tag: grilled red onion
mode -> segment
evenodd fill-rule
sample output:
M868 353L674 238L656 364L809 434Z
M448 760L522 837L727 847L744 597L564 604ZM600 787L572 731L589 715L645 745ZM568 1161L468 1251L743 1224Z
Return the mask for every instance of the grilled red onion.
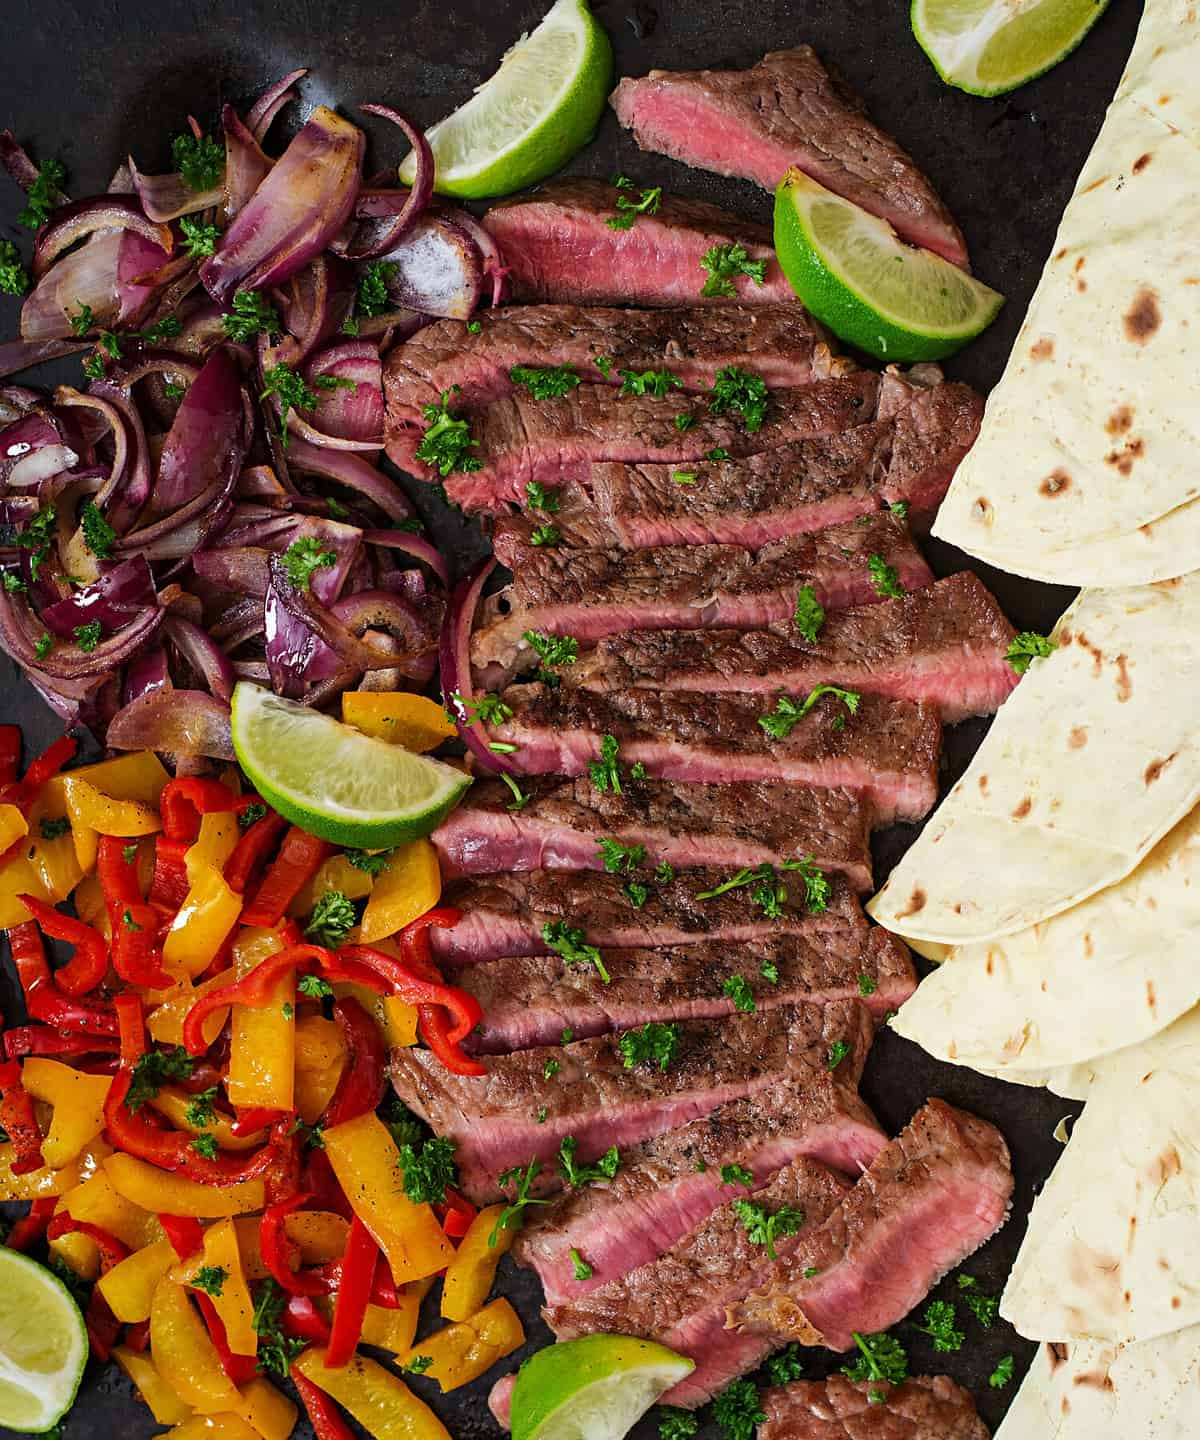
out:
M221 201L226 222L241 212L275 163L264 154L258 141L230 104L226 104L222 111L222 126L225 138L226 156L223 190Z
M500 252L493 237L471 213L460 207L439 203L438 212L465 232L481 254L484 277L492 283L491 305L498 306L503 300L506 280L511 268L504 265Z
M311 387L315 376L324 375L354 382L354 389L337 388L322 395L320 409L322 429L329 437L376 443L376 449L382 446L384 407L382 388L382 368L377 348L369 342L359 339L333 346L311 356L303 372Z
M365 103L360 108L366 113L379 116L398 126L404 133L417 157L414 181L410 190L384 190L375 188L359 195L354 209L358 222L346 245L345 253L350 260L374 259L386 254L399 242L427 207L432 197L434 181L434 157L423 132L405 116L390 107Z
M261 145L274 118L282 108L296 98L296 93L291 87L308 73L307 68L299 68L284 76L265 91L247 112L246 123L255 140Z
M35 279L40 279L59 255L82 239L98 231L133 230L170 255L174 252L175 240L168 225L153 223L128 196L105 195L80 200L59 208L39 231L35 244L31 273Z
M172 613L164 622L164 632L168 640L178 648L196 673L204 679L213 695L226 702L230 700L235 679L232 667L226 655L204 630L194 623Z
M172 687L165 650L160 646L155 646L134 658L126 668L121 694L121 703L126 706L143 695Z
M111 748L122 750L152 749L178 758L197 755L233 762L236 758L231 739L229 706L204 691L161 689L141 696L125 706L110 722L106 740Z
M470 709L475 699L470 657L470 644L476 611L486 583L498 563L494 557L488 557L478 563L467 576L455 587L441 632L439 656L443 702L454 720L460 737L479 762L490 771L512 775L520 772L505 756L490 750L486 728L470 719Z
M82 307L91 307L93 326L107 328L115 323L119 310L119 291L118 272L122 235L118 230L92 238L79 249L66 255L45 274L23 302L20 323L22 339L33 342L65 338L73 334L69 316L79 313Z
M14 181L23 189L27 191L38 180L40 172L23 148L8 129L0 129L0 164ZM66 203L67 197L59 190L55 190L50 198L56 206Z
M25 339L0 344L0 379L48 361L78 353L89 348L88 342L69 340L62 338L45 338L34 341Z
M229 495L241 469L253 433L238 373L226 349L214 350L183 398L161 453L153 506L157 512L187 514L187 507L201 492Z
M422 216L398 244L387 251L384 258L396 267L388 282L388 294L397 305L440 317L467 319L478 306L483 285L483 265L479 250L464 231L449 221L435 216Z
M139 555L115 565L93 583L82 586L65 598L40 610L40 618L49 631L65 639L71 639L76 628L98 620L104 631L111 634L135 620L141 612L156 605L154 582L147 559Z
M399 530L368 530L363 532L363 539L366 543L406 553L429 567L446 589L450 587L449 571L445 559L431 542L422 536Z
M392 519L399 522L411 518L415 512L411 503L395 483L357 455L311 445L302 439L293 438L288 451L291 467L302 473L318 475L338 482L373 502Z
M281 311L289 332L277 342L262 348L264 369L282 362L294 367L317 346L325 344L339 333L353 306L357 280L353 268L335 256L320 255L294 277L281 298Z
M164 223L191 214L221 203L224 188L220 184L208 190L198 192L188 187L179 171L153 176L141 173L131 155L127 161L130 175L145 214L153 222Z

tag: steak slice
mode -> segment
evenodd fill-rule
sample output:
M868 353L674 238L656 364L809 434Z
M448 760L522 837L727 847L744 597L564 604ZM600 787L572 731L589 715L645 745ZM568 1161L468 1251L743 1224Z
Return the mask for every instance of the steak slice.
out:
M758 1440L989 1440L989 1431L977 1413L972 1395L946 1376L913 1376L898 1385L882 1385L869 1381L852 1381L836 1373L823 1381L802 1381L761 1393L759 1402L768 1419L757 1428Z
M806 695L819 682L937 706L945 723L995 712L1019 680L1005 656L1016 633L981 580L965 570L895 601L828 613L814 644L805 642L788 618L765 629L742 633L734 630L648 630L610 637L563 674L571 686L620 692L636 687L652 690Z
M590 762L599 760L606 736L616 737L623 766L641 764L651 778L711 783L774 782L855 790L872 805L879 825L922 818L936 801L941 729L935 707L863 694L852 717L839 697L824 693L783 739L768 735L758 722L773 707L754 695L667 693L638 689L619 694L532 684L511 686L502 693L513 717L488 730L495 740L519 747L510 758L522 774L587 775Z
M422 409L458 385L457 406L473 409L519 390L509 374L514 367L570 366L587 383L619 385L622 367L639 372L666 366L683 381L687 391L708 391L720 368L731 365L751 369L773 388L802 385L816 378L827 378L834 367L824 330L793 300L765 305L687 305L671 311L581 307L573 305L511 306L479 312L476 332L469 331L465 322L443 318L391 350L383 372L389 424L423 425ZM854 369L850 361L837 361L837 368ZM595 364L597 357L607 362L604 371Z
M986 1241L1006 1219L1013 1188L1009 1152L1001 1134L990 1124L935 1099L920 1109L901 1135L879 1154L837 1212L773 1271L767 1282L729 1309L730 1328L847 1351L854 1345L852 1332L881 1332L904 1317L944 1275Z
M857 1093L825 1075L783 1081L772 1089L722 1104L708 1114L625 1151L614 1179L568 1192L549 1207L532 1212L514 1245L514 1259L537 1270L548 1304L558 1304L586 1294L659 1257L722 1205L743 1193L741 1187L721 1181L722 1167L739 1166L750 1172L756 1186L793 1161L806 1156L856 1179L888 1141ZM586 1256L594 1274L580 1282L570 1256L572 1247Z
M612 386L582 385L562 397L538 402L522 394L498 400L476 413L471 428L481 469L454 473L446 480L447 495L468 510L493 510L505 503L524 504L527 483L557 484L597 462L666 462L687 473L698 468L715 447L733 456L751 455L788 440L835 433L873 417L880 380L870 371L857 371L848 375L772 392L766 418L760 430L750 434L735 414L712 415L704 403L681 394L625 396ZM420 431L409 429L389 434L387 455L400 467L421 478L435 479L435 473L414 457ZM695 423L683 431L675 424L677 415L695 414Z
M615 1333L656 1341L696 1361L696 1369L669 1392L662 1402L692 1408L704 1403L733 1379L757 1367L775 1346L770 1336L729 1334L724 1328L725 1310L772 1270L764 1246L753 1243L743 1221L730 1203L716 1209L667 1253L589 1293L544 1307L543 1315L559 1341L590 1333ZM798 1233L776 1239L772 1248L781 1261L796 1249L837 1209L850 1183L809 1158L799 1158L784 1167L750 1197L770 1215L785 1206L801 1212L803 1220ZM747 1198L743 1187L728 1198Z
M493 1058L483 1078L451 1074L426 1050L395 1050L391 1059L391 1077L398 1095L437 1132L455 1140L463 1190L476 1204L494 1201L502 1194L495 1177L515 1166L551 1165L565 1136L576 1137L579 1163L595 1159L613 1145L623 1148L709 1113L723 1103L770 1089L789 1079L808 1080L825 1073L835 1043L849 1047L833 1073L846 1084L856 1085L874 1030L868 1011L855 1001L824 1006L784 1006L765 1013L681 1026L678 1057L665 1074L644 1066L627 1070L615 1035ZM544 1070L551 1059L561 1067L548 1082Z
M863 102L842 79L829 73L810 46L768 53L758 64L746 70L680 72L652 71L645 78L623 78L610 99L621 125L633 132L640 147L715 173L752 180L773 193L789 167L796 166L826 188L889 222L904 240L931 249L957 265L967 265L966 243L952 216L910 156L868 119Z
M598 791L589 779L561 781L546 779L523 785L530 801L514 812L511 793L501 781L479 781L433 834L444 878L516 871L602 869L598 841L608 836L628 845L644 844L650 866L665 862L678 869L719 866L726 875L744 867L813 857L822 869L842 873L859 892L872 888L869 847L870 809L847 790L750 785L676 785L646 780L623 788L622 794Z
M499 246L514 300L523 301L670 306L722 303L719 297L707 300L700 292L709 276L700 263L710 247L738 243L752 260L766 261L765 283L760 285L746 275L735 278L736 299L743 304L787 303L802 310L775 258L770 227L747 222L707 203L662 195L656 214L641 216L629 230L612 230L605 222L617 213L617 188L594 180L573 177L545 185L527 197L502 202L488 210L482 222Z
M649 1023L715 1019L734 1013L735 1002L722 988L727 979L742 977L759 1011L797 1003L823 1004L865 996L864 1003L878 1020L901 1006L915 991L916 977L905 945L878 926L861 932L827 929L808 935L779 935L733 948L723 942L709 942L671 949L611 949L602 954L609 980L606 984L594 966L568 966L558 955L502 958L469 968L455 979L479 1001L485 1015L469 1046L476 1053L490 1055L555 1044L568 1029L578 1040Z
M880 598L867 564L876 555L896 570L901 586L915 590L932 583L933 576L902 521L887 513L877 513L846 524L770 542L755 553L729 545L678 546L640 550L574 550L561 545L533 550L523 561L511 584L486 600L483 617L471 640L471 660L484 688L495 689L523 669L535 669L538 659L523 636L530 631L573 636L584 646L632 631L750 629L792 620L799 586L810 586L826 610L871 604Z
M841 877L832 877L830 898L824 910L813 914L805 907L803 887L790 886L778 918L768 920L750 900L748 888L729 891L700 902L695 896L718 888L731 872L710 869L678 873L665 882L653 878L653 864L636 873L647 878L649 894L636 909L622 889L622 877L590 871L541 870L458 880L445 889L442 903L460 910L462 917L454 927L429 929L434 952L441 965L474 965L503 957L546 955L552 953L542 935L544 925L560 919L583 929L586 941L605 949L665 948L716 940L729 944L793 934L810 935L827 929L857 935L868 927L856 895Z

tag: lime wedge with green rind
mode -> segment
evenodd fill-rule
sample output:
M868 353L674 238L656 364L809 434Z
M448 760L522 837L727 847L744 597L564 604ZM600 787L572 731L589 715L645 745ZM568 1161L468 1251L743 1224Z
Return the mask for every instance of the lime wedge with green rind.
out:
M692 1373L694 1362L654 1342L615 1335L596 1334L550 1346L534 1354L520 1369L511 1397L511 1440L620 1440L664 1393Z
M558 0L539 26L508 50L495 74L477 89L472 98L426 133L435 158L435 190L444 194L471 199L501 196L532 185L557 171L589 142L603 113L613 74L612 46L607 35L591 14L585 0ZM415 172L415 155L410 155L400 167L400 181L411 185Z
M912 0L911 23L915 37L945 82L975 95L992 96L1010 91L1050 69L1068 55L1081 41L1105 9L1109 0Z
M13 1250L0 1248L0 1426L10 1431L37 1433L51 1429L73 1405L88 1357L88 1339L82 1313L61 1280L48 1269Z
M262 687L244 681L237 684L232 697L232 737L238 761L264 801L291 822L332 844L365 849L383 849L425 836L437 826L471 784L470 777L457 768L369 736L322 713L277 696Z
M887 362L935 361L957 350L991 323L1004 302L1002 296L941 257L901 241L888 223L831 192L798 170L790 170L776 192L774 238L779 262L793 289L811 312L844 341Z

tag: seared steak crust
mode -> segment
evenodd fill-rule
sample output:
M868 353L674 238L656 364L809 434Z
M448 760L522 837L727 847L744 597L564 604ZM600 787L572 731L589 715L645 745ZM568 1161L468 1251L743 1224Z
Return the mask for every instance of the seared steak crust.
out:
M946 1376L914 1376L897 1386L882 1386L869 1381L854 1382L838 1374L823 1381L801 1381L762 1393L760 1403L768 1418L758 1429L759 1440L989 1440L989 1431L976 1412L972 1395Z

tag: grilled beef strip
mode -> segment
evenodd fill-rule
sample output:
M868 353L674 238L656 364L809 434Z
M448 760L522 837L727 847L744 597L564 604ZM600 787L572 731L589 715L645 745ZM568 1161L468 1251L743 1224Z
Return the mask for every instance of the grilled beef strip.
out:
M758 630L642 630L609 637L563 673L564 684L605 692L644 688L657 692L682 691L805 695L819 683L937 706L944 723L995 712L1019 679L1005 658L1016 633L981 580L968 570L895 600L828 613L813 643L801 636L790 617Z
M764 1282L728 1310L730 1329L842 1350L853 1348L853 1331L865 1334L883 1331L907 1315L948 1271L990 1238L1007 1217L1013 1189L1009 1152L1001 1134L991 1125L934 1098L918 1111L901 1135L876 1156L866 1174L826 1223L776 1266Z
M862 99L839 77L829 73L809 45L771 53L747 70L653 71L643 78L622 78L610 100L621 124L632 131L640 147L715 173L752 180L773 193L789 167L797 167L831 191L889 222L903 239L932 250L961 267L968 263L964 237L943 202L909 155L868 119Z
M842 874L853 888L862 892L872 887L869 840L873 812L861 797L847 790L751 784L672 784L652 779L624 785L621 794L598 791L589 778L562 780L546 777L521 782L529 801L514 811L512 794L501 781L478 781L432 836L444 878L515 871L601 869L604 862L597 843L606 836L628 846L644 844L649 866L666 862L679 870L701 867L722 868L725 877L742 868L813 857L820 869Z
M721 1021L681 1025L678 1057L665 1074L642 1066L627 1069L616 1035L493 1058L484 1077L458 1076L446 1070L427 1050L393 1050L390 1065L392 1082L400 1097L439 1134L454 1140L464 1193L478 1204L499 1199L498 1174L534 1161L550 1168L565 1136L577 1139L579 1163L594 1160L611 1146L626 1147L708 1113L725 1102L779 1086L783 1081L823 1075L847 1046L832 1073L847 1084L856 1085L874 1030L869 1013L856 1001L824 1005L783 1006L760 1015L737 1015ZM560 1067L547 1081L546 1068L551 1060ZM548 1168L542 1178L547 1186L556 1180Z
M896 1386L870 1381L853 1381L836 1374L822 1381L800 1381L761 1393L759 1403L767 1418L757 1429L758 1440L989 1440L989 1431L977 1413L972 1395L946 1376L913 1376Z
M759 1011L794 1003L820 1004L860 998L878 1020L904 1003L916 989L916 977L906 947L894 936L875 926L858 935L838 930L823 930L809 936L782 935L734 947L711 941L673 949L613 949L602 952L608 982L591 966L568 966L558 955L502 958L463 970L455 980L482 1004L484 1019L469 1043L475 1053L490 1055L555 1044L567 1029L580 1039L654 1023L715 1019L735 1012L735 999L722 989L726 980L742 977L749 997Z

